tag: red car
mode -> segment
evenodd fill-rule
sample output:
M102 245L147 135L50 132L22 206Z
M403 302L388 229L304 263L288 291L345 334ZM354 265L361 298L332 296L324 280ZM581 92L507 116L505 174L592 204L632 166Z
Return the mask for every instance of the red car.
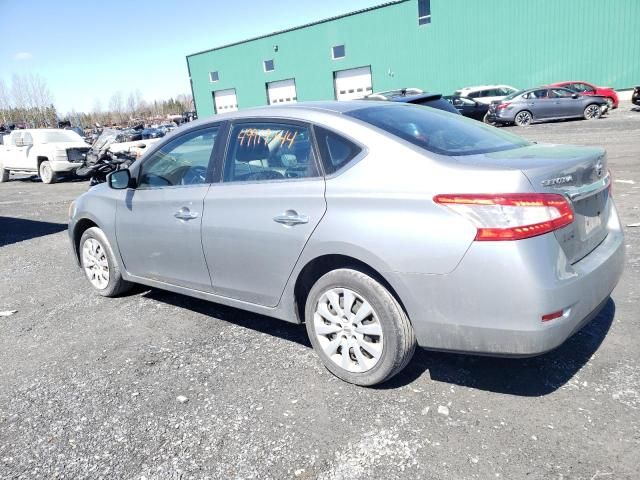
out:
M581 95L597 95L605 97L609 106L609 109L614 109L618 107L619 101L616 91L610 87L601 87L582 81L566 81L552 84L550 86L564 87Z

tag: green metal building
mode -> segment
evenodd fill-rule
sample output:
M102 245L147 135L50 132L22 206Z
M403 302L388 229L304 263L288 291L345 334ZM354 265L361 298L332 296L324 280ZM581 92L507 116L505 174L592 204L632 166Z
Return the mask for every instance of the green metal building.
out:
M486 84L506 84L522 88L566 80L582 80L619 89L629 88L640 83L640 0L445 0L400 0L186 56L196 109L200 118L245 107L298 101L357 98L372 92L407 87L413 87L448 94L461 87Z

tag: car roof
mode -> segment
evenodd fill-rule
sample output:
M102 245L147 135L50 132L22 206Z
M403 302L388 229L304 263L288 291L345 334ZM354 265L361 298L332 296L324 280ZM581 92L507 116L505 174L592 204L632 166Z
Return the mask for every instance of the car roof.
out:
M360 109L374 107L381 107L390 109L397 108L405 108L407 103L384 100L348 100L344 101L315 101L255 107L248 108L238 111L219 114L187 123L189 129L196 128L209 125L213 123L229 120L260 117L269 118L277 118L279 117L296 120L307 121L316 114L337 115L341 115L348 112Z
M500 84L496 85L484 85L474 86L464 87L456 90L461 91L467 91L478 90L494 88L500 88L504 87L509 88L516 88L512 86L504 84Z

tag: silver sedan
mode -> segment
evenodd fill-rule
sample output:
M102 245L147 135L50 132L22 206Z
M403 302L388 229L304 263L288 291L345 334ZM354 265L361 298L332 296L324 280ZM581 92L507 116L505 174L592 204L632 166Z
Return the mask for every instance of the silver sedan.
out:
M533 356L557 347L595 316L619 281L623 266L623 236L611 193L606 153L598 148L535 144L475 121L425 107L392 102L317 102L311 103L246 110L188 124L163 139L127 170L120 170L78 198L70 208L69 234L76 258L94 290L105 296L117 296L138 283L240 308L295 323L305 323L311 343L325 366L340 379L360 385L375 385L402 371L417 347L492 355Z
M504 124L513 123L519 126L527 126L534 122L563 119L580 118L590 120L599 118L609 107L605 97L593 95L584 96L567 89L559 87L539 87L531 89L519 91L512 94L499 101L492 102L487 113L487 120L492 123Z

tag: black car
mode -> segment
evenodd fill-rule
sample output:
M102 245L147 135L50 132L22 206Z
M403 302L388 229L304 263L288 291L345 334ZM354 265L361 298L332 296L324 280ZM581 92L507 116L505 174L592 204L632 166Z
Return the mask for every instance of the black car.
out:
M640 106L640 86L636 86L634 89L632 96L632 103L636 105L636 106Z
M125 142L130 142L135 141L142 140L142 130L130 129L126 129L121 132L116 138L116 142L120 143Z
M413 93L412 89L404 89L372 94L364 97L364 100L386 100L395 102L415 104L418 105L426 106L453 113L459 114L460 112L449 102L443 98L442 94L432 93Z
M141 133L142 139L150 139L163 137L166 133L164 131L156 128L148 127L150 128L145 128Z
M489 108L489 104L478 102L470 98L462 96L451 95L443 97L445 100L452 104L455 109L462 115L466 117L481 121L487 121L486 118Z

